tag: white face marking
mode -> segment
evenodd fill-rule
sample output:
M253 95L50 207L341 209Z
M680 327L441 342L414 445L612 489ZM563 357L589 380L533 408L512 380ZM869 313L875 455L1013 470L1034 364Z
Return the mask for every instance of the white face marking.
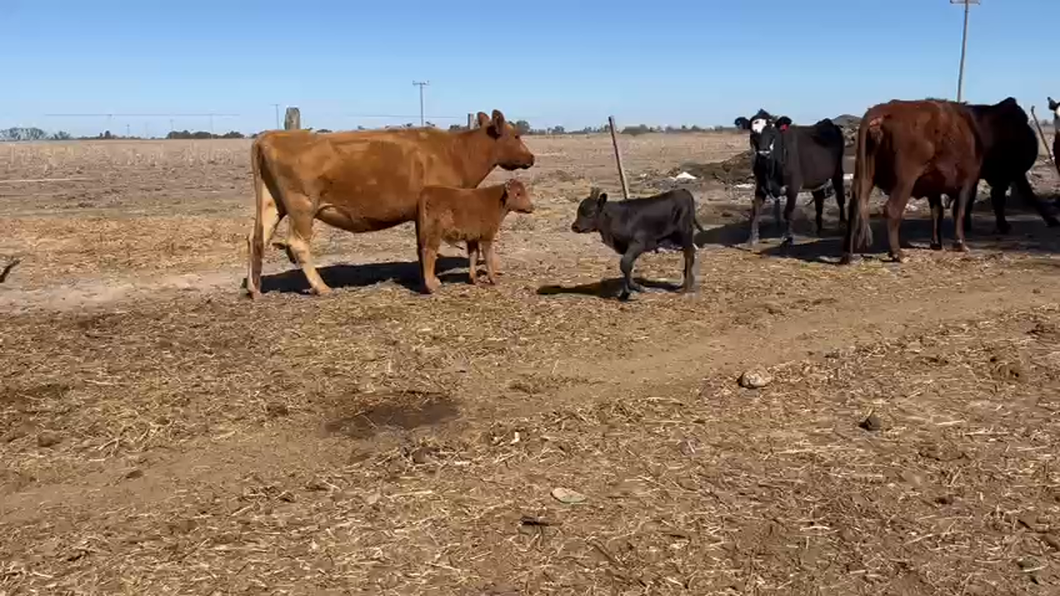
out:
M765 127L767 123L765 119L758 118L751 121L751 130L755 133L760 134Z

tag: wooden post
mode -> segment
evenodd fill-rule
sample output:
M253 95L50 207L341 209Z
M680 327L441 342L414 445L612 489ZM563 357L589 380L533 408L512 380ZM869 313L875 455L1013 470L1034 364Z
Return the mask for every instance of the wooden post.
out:
M474 127L474 121L475 123L474 114L472 113L468 113L467 116L467 129L471 131Z
M1055 160L1055 158L1052 154L1048 141L1042 129L1038 118L1035 112L1035 107L1031 105L1031 115L1043 144L1045 145L1046 151L1050 161L1058 171L1060 174L1060 167Z
M621 154L617 140L617 135L615 122L613 116L609 116L608 121L615 154L618 171L622 187L624 199L629 200L629 190L622 162Z
M285 112L284 129L287 130L296 130L301 128L300 123L300 110L296 107L287 107Z

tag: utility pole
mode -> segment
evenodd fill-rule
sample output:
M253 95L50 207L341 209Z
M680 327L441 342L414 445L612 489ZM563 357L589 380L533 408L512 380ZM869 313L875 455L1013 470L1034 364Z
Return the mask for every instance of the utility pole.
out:
M420 119L421 127L425 126L424 113L424 87L429 85L431 83L428 81L423 81L421 82L413 81L413 86L419 86L420 114Z
M275 113L276 129L280 129L280 125L279 104L275 103L271 105L273 105L275 109Z
M961 102L963 95L963 86L964 70L967 42L968 24L969 20L970 6L981 4L980 0L950 0L951 4L964 4L964 14L962 40L962 45L959 69L957 96L957 102Z

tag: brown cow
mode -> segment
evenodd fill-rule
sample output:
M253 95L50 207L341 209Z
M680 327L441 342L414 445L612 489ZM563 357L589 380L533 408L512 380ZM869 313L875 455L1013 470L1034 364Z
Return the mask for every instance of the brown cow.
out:
M469 259L469 282L475 284L477 258L480 246L486 263L488 280L492 284L496 284L496 258L493 247L494 241L504 217L511 211L531 214L534 208L528 191L522 182L512 179L502 184L474 189L467 189L429 185L420 192L416 221L417 246L425 293L433 293L441 283L434 274L438 248L443 240L447 243L466 242Z
M255 139L251 155L256 199L254 228L248 237L249 260L246 290L251 297L259 296L263 251L283 217L288 216L290 228L286 246L289 258L300 266L313 292L321 295L330 291L313 264L310 247L314 219L354 233L383 230L415 219L418 196L423 187L431 184L473 189L497 166L509 171L532 167L536 159L522 141L520 132L496 109L490 117L479 111L477 129L451 132L428 128L318 134L307 131L270 131Z
M850 214L841 263L849 263L854 248L865 248L873 242L869 219L869 195L875 185L889 195L885 208L891 257L899 263L902 259L898 231L908 200L912 197L929 199L932 213L932 249L941 249L942 194L957 197L954 206L955 235L954 250L965 251L963 218L977 187L984 150L972 112L965 106L950 100L894 100L869 108L861 121L858 132L855 170L848 210Z

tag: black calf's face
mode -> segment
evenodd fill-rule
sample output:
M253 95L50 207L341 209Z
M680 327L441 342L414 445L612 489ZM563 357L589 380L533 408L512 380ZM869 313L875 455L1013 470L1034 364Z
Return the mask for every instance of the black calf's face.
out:
M1054 112L1054 124L1060 124L1060 103L1055 102L1052 97L1047 97L1050 111Z
M607 199L607 193L595 193L580 202L577 212L576 218L571 227L572 231L579 233L585 233L595 231L597 218Z

